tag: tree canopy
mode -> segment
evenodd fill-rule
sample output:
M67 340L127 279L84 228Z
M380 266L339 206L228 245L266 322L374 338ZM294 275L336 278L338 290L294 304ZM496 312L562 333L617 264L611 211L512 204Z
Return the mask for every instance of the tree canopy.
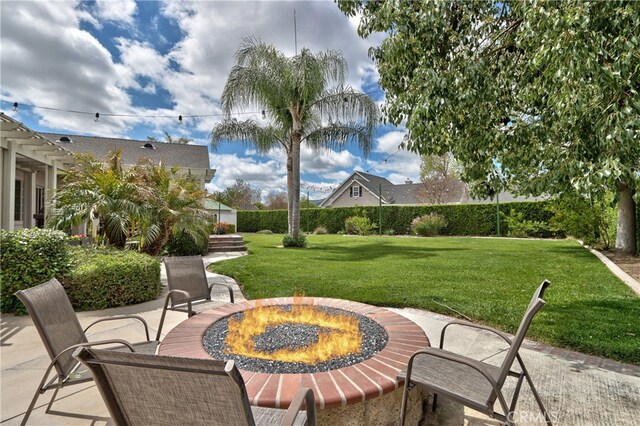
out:
M386 91L385 116L393 125L406 124L408 131L406 147L416 153L441 155L451 151L463 166L462 177L479 191L507 186L529 194L559 194L571 192L587 197L601 196L606 191L616 192L618 204L618 232L616 248L635 252L635 195L640 177L640 1L610 1L604 2L573 0L558 2L526 1L375 2L358 0L339 2L340 8L348 15L361 14L359 34L365 37L376 31L388 34L381 45L370 52L380 71L380 84Z
M255 210L257 203L260 203L261 199L261 194L259 189L253 187L248 183L241 179L236 179L235 183L224 190L213 194L213 198L219 202L235 209L244 210Z

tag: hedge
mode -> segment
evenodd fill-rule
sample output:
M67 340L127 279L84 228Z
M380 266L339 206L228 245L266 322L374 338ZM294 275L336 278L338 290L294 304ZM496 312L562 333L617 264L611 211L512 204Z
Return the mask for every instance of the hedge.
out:
M161 288L160 275L160 261L151 256L133 251L101 248L73 248L74 266L61 280L72 304L76 310L96 310L133 304L140 303L155 299L159 296Z
M437 213L443 216L448 224L441 234L463 236L468 235L485 236L496 235L496 204L462 204L458 205L430 205L400 206L390 205L382 207L382 233L409 234L412 219L430 213ZM337 233L344 229L345 219L355 215L364 215L377 225L379 220L379 207L374 206L352 207L309 209L301 209L301 231L312 232L317 226L323 226L331 233ZM238 232L254 232L267 229L277 233L286 233L288 225L287 210L260 210L256 211L237 211ZM500 212L507 217L512 212L522 212L525 220L547 221L553 214L547 210L548 201L537 202L500 203ZM501 235L507 235L508 230L506 221L501 220ZM551 236L556 235L549 229L545 229L542 236Z
M18 314L26 313L25 306L13 295L16 291L32 287L42 283L54 277L59 277L68 271L70 264L69 246L65 232L47 229L31 228L27 228L14 231L0 231L0 286L1 300L0 304L2 312L14 312Z

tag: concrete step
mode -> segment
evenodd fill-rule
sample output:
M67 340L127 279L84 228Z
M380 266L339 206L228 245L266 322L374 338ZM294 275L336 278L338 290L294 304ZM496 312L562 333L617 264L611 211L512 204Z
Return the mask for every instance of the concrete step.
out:
M246 247L244 243L242 235L232 234L226 235L210 235L209 240L209 251L213 252L246 251Z

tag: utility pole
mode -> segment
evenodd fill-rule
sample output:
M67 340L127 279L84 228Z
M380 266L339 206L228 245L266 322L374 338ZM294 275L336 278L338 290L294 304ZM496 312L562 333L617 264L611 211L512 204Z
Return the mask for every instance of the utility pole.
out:
M500 217L499 198L499 192L496 192L496 209L497 231L497 236L500 237Z

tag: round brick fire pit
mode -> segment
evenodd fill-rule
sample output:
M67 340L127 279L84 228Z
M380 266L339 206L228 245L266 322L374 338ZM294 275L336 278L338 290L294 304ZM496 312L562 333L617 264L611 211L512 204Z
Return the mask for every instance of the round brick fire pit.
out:
M307 387L314 390L320 423L330 423L353 422L355 415L366 416L367 412L376 418L362 421L384 424L396 419L402 383L396 380L396 374L405 368L412 353L429 345L429 341L422 329L416 324L408 319L383 308L345 300L324 298L304 298L302 303L336 308L368 317L381 325L388 335L388 342L382 350L362 362L333 370L311 373L284 374L255 372L240 369L244 379L250 403L262 407L287 408L299 387ZM201 313L181 323L166 336L159 348L160 355L196 358L212 358L203 345L203 337L211 325L224 318L256 306L289 305L294 303L294 298L274 298L226 305ZM376 404L376 400L390 407L355 407L361 403ZM397 395L378 398L395 390ZM352 406L359 414L349 413L348 406Z

